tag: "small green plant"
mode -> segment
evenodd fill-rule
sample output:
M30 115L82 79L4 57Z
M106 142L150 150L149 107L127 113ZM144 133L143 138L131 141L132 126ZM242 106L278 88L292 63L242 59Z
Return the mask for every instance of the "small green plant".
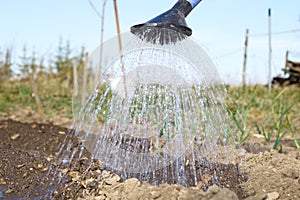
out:
M113 93L110 87L107 83L102 83L104 84L99 85L97 89L97 95L95 99L94 105L94 109L100 109L97 116L99 122L103 123L104 122L107 120L110 110L111 103L112 99L112 95Z
M271 107L271 116L261 127L256 123L255 123L258 133L264 136L265 140L269 143L274 135L275 133L275 141L273 146L273 150L274 149L278 150L278 146L281 149L280 143L283 137L297 127L292 125L291 125L288 114L288 112L292 109L293 105L288 106L288 103L284 101L284 102L280 101L280 97L283 96L283 95L286 90L287 89L284 89L280 92L279 92L272 102ZM295 137L294 138L294 139L296 146L299 146L297 141ZM269 123L269 126L265 125Z
M280 112L280 116L275 120L271 126L268 131L266 131L264 126L263 125L260 129L256 122L256 125L258 132L264 136L266 141L269 142L274 134L275 132L276 134L276 136L275 141L273 147L273 149L278 149L278 147L282 138L288 133L295 128L296 128L296 126L292 126L289 122L287 112L293 107L291 106L290 106L286 108L282 108ZM284 128L284 119L286 120L288 128Z
M296 135L294 132L293 137L293 138L296 148L299 149L300 147L299 143L296 137Z
M239 144L239 145L244 143L249 137L252 130L250 126L250 129L247 129L249 111L254 101L255 97L257 93L257 88L255 87L253 91L249 91L252 93L248 101L248 98L245 104L245 101L239 99L233 102L234 104L231 108L230 106L228 110L229 116L229 124L225 131L226 132L232 132L234 137L235 143ZM227 134L227 136L225 136L225 140L227 144L228 143L230 134Z

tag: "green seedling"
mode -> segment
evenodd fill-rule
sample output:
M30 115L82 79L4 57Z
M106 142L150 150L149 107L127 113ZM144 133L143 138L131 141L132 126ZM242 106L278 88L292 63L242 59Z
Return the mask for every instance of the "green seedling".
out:
M287 112L293 107L291 106L286 109L283 109L281 114L279 118L278 119L277 123L274 124L274 126L276 125L278 129L274 145L273 144L273 149L277 149L278 146L282 138L288 133L295 128L296 128L295 126L291 126L288 119ZM288 124L288 129L287 127L284 131L283 124L284 117L285 117Z
M273 148L278 150L278 147L280 147L280 142L284 136L296 128L296 126L292 126L289 121L288 114L288 112L292 109L293 105L289 106L288 107L286 103L281 103L279 104L279 108L277 108L275 103L283 94L286 90L286 88L285 88L275 97L272 103L271 111L272 113L271 119L269 119L260 127L256 122L255 125L259 134L263 135L267 143L268 142L269 143L274 134L276 134L274 143ZM266 125L264 124L269 124L271 121L271 124L268 129L267 131L266 129Z
M256 86L255 88L251 95L249 100L246 105L241 104L236 106L238 110L234 113L232 115L232 119L234 123L234 136L237 143L238 141L238 144L243 144L248 138L252 130L251 129L247 130L247 125L248 115L250 108L251 107L257 92ZM238 135L236 134L237 130L240 134Z
M293 140L295 144L297 149L299 149L300 147L299 143L296 137L296 135L294 132L293 136Z

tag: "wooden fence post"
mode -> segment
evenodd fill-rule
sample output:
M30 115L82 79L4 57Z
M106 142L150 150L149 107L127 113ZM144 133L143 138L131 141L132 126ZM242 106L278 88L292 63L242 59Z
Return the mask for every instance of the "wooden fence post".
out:
M41 101L39 97L38 91L38 87L36 82L37 82L36 66L34 62L32 62L31 67L32 71L30 75L30 79L32 91L33 96L34 96L37 108L37 112L41 115L45 115L43 109L42 110L42 105ZM43 64L43 58L41 58L40 65L41 67Z
M271 38L271 10L269 7L268 11L269 31L269 35L268 33L269 37L269 75L268 86L270 92L272 88L272 74L271 70L272 58L272 53Z
M73 94L76 98L78 95L78 80L77 65L77 60L75 57L72 61L73 65L73 79L74 89Z
M288 64L288 59L289 51L286 51L286 57L285 66L283 72L284 70L284 74L285 76L286 72Z
M87 71L89 59L89 55L87 51L85 54L85 58L83 66L83 76L82 91L82 95L81 104L83 104L84 103L86 99L87 83L87 78L88 74Z
M123 57L121 37L119 22L117 6L116 0L114 0L114 6L116 22L118 38L119 47L120 57L121 69L123 76L123 82L125 94L125 98L127 98L127 90L126 81L125 70L124 66Z
M244 54L244 59L243 68L242 83L243 87L246 86L246 73L247 57L248 41L249 29L246 29L245 45Z

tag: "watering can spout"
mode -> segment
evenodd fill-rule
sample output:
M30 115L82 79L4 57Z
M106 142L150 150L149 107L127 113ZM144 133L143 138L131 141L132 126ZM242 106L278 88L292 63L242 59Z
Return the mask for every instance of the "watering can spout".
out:
M147 41L153 42L157 40L162 44L169 43L175 43L191 35L192 35L192 31L187 25L185 18L202 0L178 0L178 2L169 10L146 22L146 23L135 25L131 27L131 32L134 34Z

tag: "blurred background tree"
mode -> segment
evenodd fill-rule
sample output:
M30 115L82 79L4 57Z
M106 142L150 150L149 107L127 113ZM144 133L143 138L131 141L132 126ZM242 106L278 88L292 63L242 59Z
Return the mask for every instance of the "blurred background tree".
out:
M0 82L2 82L6 80L9 80L12 75L12 68L11 70L12 64L12 48L7 48L4 54L4 59L2 60L3 55L3 51L2 53L0 48Z

